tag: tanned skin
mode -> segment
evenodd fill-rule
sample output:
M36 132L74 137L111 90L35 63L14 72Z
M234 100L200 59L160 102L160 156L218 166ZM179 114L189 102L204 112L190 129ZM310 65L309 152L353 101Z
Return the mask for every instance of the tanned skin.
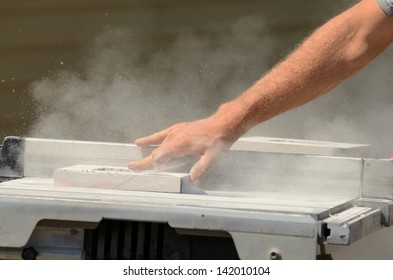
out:
M136 140L135 143L140 146L159 145L147 158L127 164L130 169L148 169L176 158L187 156L192 156L199 159L189 172L192 182L199 183L219 158L221 154L226 152L234 142L250 129L260 123L289 110L300 106L328 92L344 80L355 73L367 64L388 47L393 40L393 17L384 13L375 0L362 0L357 4L329 21L315 31L295 50L291 54L237 98L220 106L214 114L207 118L191 122L176 124L157 133Z

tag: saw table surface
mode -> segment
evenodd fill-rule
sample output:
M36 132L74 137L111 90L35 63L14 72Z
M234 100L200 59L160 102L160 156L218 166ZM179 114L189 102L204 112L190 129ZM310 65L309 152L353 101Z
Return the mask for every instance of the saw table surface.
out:
M203 209L207 207L228 210L256 211L282 213L299 214L309 214L317 218L323 218L339 210L348 205L355 197L349 197L306 195L266 192L250 192L206 191L206 195L181 194L177 193L135 191L106 189L66 187L58 187L53 185L53 179L43 178L25 178L0 183L0 198L13 198L23 200L42 200L63 201L76 204L83 206L87 203L107 205L112 204L132 205L163 206L171 207L182 206L195 207Z

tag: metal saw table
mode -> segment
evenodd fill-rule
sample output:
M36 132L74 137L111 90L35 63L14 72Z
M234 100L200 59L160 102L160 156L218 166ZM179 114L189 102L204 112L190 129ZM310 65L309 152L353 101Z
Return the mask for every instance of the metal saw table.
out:
M312 259L328 257L330 245L351 247L353 243L378 230L392 225L393 181L393 163L389 160L367 158L367 146L359 145L284 139L258 138L246 138L238 141L227 156L206 179L200 187L205 194L167 193L53 186L53 173L55 169L78 164L124 167L128 161L138 159L148 152L130 144L9 137L4 140L1 151L0 215L0 259L251 259Z

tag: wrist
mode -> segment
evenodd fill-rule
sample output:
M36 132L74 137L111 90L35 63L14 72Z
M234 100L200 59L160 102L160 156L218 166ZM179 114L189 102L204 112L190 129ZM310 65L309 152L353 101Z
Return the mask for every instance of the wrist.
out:
M247 109L239 100L235 100L224 104L220 106L216 112L209 118L212 122L216 131L221 139L231 145L241 137L245 133L253 126L248 123L247 117Z

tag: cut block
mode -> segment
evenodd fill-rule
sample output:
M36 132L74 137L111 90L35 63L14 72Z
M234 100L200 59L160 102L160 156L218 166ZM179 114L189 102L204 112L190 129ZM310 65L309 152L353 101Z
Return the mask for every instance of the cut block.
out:
M58 187L102 188L109 189L117 189L139 191L162 192L181 193L179 192L190 193L194 193L197 187L191 185L188 174L180 173L173 173L161 172L157 173L147 172L138 172L130 170L126 168L111 167L82 165L76 165L68 167L56 169L54 173L54 185Z

